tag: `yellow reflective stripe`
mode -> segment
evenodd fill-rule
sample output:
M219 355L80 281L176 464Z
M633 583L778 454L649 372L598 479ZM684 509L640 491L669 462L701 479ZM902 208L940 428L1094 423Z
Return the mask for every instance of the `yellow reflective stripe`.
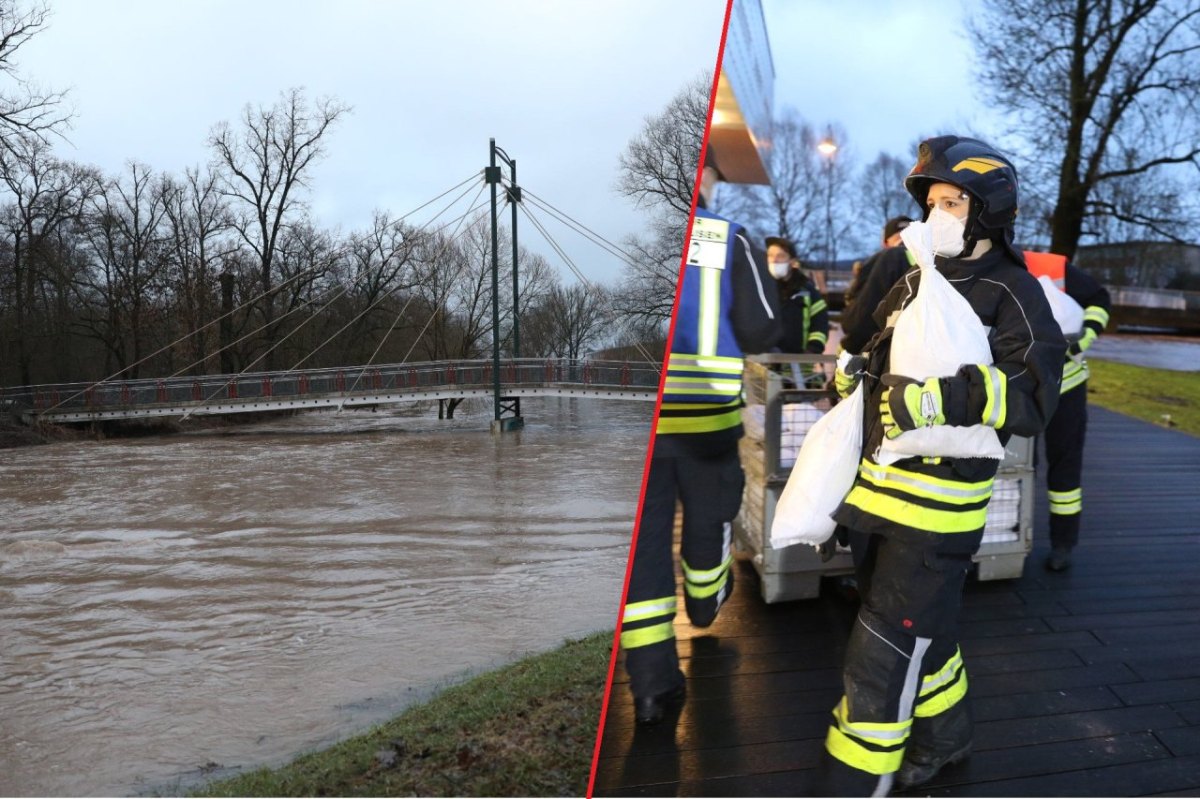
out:
M827 343L828 338L826 334L822 332L818 331L813 331L808 337L808 341L817 341L823 344Z
M948 710L964 698L968 688L967 675L965 669L960 673L958 681L940 693L923 700L918 700L919 702L914 709L914 716L926 718L938 715Z
M889 774L898 770L903 760L904 750L901 748L893 751L879 752L865 748L837 728L831 725L828 732L825 744L829 754L852 768L872 774L879 775Z
M904 741L909 737L911 726L911 719L894 722L853 722L848 717L848 701L844 695L840 702L833 712L838 727L841 731L873 744L884 746L891 746Z
M942 510L923 507L911 501L875 492L866 486L860 484L855 486L847 496L845 502L873 515L921 530L941 534L973 532L983 528L986 522L986 506L975 509L953 510Z
M677 607L677 600L675 596L666 597L628 604L624 607L623 622L635 621L660 615L675 614Z
M726 570L717 581L704 585L697 585L689 581L685 581L685 590L688 595L694 599L703 599L712 596L726 586L728 579L728 573Z
M699 355L711 356L716 354L717 348L718 331L720 322L720 293L723 270L702 268L699 270L700 284L698 345Z
M1080 500L1082 496L1082 487L1075 489L1061 492L1048 490L1048 497L1051 502L1066 502Z
M728 379L713 377L678 377L668 376L664 384L664 393L717 393L735 396L739 394L742 386L741 378Z
M993 480L971 483L936 478L905 470L895 466L884 466L865 459L860 463L860 475L873 484L882 487L889 487L922 497L953 504L969 504L986 500L991 497L993 489Z
M629 649L647 646L674 638L674 627L672 622L664 622L664 623L643 628L622 632L620 638L622 648Z
M1048 491L1049 509L1051 514L1060 515L1074 515L1082 512L1082 488L1064 492Z
M1063 377L1060 389L1060 393L1064 393L1080 385L1088 380L1090 374L1086 361L1078 362L1069 359L1067 363L1064 367Z
M813 303L810 308L810 315L814 316L828 309L827 303L823 298Z
M953 679L959 667L963 666L963 661L960 648L955 653L939 671L923 678L919 696L924 696L936 690Z
M995 428L1001 428L1006 420L1006 395L1007 377L1002 371L992 366L979 364L978 367L982 373L986 396L985 405L982 414L982 424Z
M679 417L659 415L656 432L660 434L676 434L714 432L724 430L735 426L741 423L741 414L739 409L712 415Z
M731 401L722 403L704 402L663 402L660 407L665 411L689 411L702 410L715 413L722 408L729 408L735 410L739 407L739 398Z
M732 555L728 555L722 563L712 569L702 570L697 570L691 567L681 557L681 565L685 580L695 583L707 583L716 579L727 570L733 559Z
M898 769L903 759L904 746L911 732L911 719L894 723L874 723L852 722L847 718L848 713L846 700L844 696L833 712L835 723L830 726L826 740L826 749L835 758L856 769L879 775L891 773ZM889 747L888 751L876 751L864 746L862 741L879 746Z
M1090 321L1097 322L1102 328L1106 327L1110 318L1109 312L1101 306L1088 306L1084 312L1084 322Z
M981 174L985 174L999 168L1003 168L1005 164L999 160L985 157L970 157L959 162L951 168L956 172L965 169Z
M703 356L680 354L671 354L668 358L668 370L717 372L731 374L741 374L743 370L743 359L739 357L717 356Z

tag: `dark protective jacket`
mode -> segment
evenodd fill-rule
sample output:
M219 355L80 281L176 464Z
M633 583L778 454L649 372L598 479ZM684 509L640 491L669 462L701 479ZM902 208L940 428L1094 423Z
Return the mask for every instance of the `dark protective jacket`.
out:
M942 379L943 409L948 425L967 426L993 420L1002 444L1013 435L1031 436L1041 432L1055 411L1067 344L1038 282L1007 251L994 250L974 261L937 257L936 267L967 300L987 330L993 358L992 369L965 363L956 376ZM906 542L944 552L971 553L980 545L998 460L983 458L907 458L885 467L873 459L884 437L879 405L884 388L879 377L888 372L893 328L898 313L914 299L920 279L920 269L913 269L889 291L873 315L880 331L868 344L868 373L864 380L865 399L863 460L854 486L833 517L853 530L903 538Z
M915 264L906 247L900 245L881 250L870 257L862 265L852 297L848 299L841 318L843 337L840 344L841 348L854 354L862 353L867 343L879 330L873 319L875 309L891 288Z
M763 254L752 247L742 227L700 208L696 212L683 271L678 288L677 307L654 445L653 457L665 457L718 455L736 446L744 431L740 419L742 354L764 352L773 347L780 337L779 304Z
M799 269L792 269L785 280L777 281L781 308L782 337L778 348L784 353L823 353L828 339L829 321L826 301L812 280Z
M1111 309L1111 299L1108 290L1093 277L1072 263L1066 265L1065 284L1065 292L1084 308L1084 335L1089 336L1087 330L1091 330L1090 338L1094 339L1102 333L1109 320ZM1064 369L1061 389L1064 393L1085 383L1090 375L1086 360L1068 356Z

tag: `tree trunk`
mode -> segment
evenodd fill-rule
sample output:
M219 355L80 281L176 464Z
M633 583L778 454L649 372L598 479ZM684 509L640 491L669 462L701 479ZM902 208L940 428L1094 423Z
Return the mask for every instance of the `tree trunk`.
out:
M229 272L222 272L219 277L221 286L222 300L222 316L220 324L220 344L221 348L220 359L222 374L231 374L235 371L231 346L233 339L233 321L232 317L233 303L234 275Z

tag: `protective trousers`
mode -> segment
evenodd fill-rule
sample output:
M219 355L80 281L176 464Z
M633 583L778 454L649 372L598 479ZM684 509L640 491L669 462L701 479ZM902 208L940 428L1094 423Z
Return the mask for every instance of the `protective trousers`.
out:
M971 725L966 703L967 678L955 635L963 588L971 557L967 554L944 554L886 537L849 531L862 604L848 641L843 674L844 696L835 709L826 741L823 796L887 796L894 775L907 755L928 761L960 751L971 739Z
M1073 548L1078 542L1082 507L1081 479L1087 419L1087 386L1086 382L1061 394L1058 407L1045 429L1044 436L1047 465L1047 482L1050 516L1050 539L1053 547Z
M691 623L701 628L710 625L732 589L731 523L740 505L744 480L736 447L714 457L652 457L639 524L639 530L620 636L634 696L655 696L677 688L681 682L672 621L676 610L676 586L672 548L676 500L682 503L681 563L685 581L685 606Z

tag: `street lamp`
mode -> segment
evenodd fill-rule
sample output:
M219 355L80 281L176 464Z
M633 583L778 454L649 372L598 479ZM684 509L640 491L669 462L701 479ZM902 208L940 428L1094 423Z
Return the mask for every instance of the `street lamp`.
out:
M834 248L832 210L833 178L834 159L838 150L838 146L830 130L817 145L817 150L825 160L826 204L825 255L828 269L834 268L836 253Z

